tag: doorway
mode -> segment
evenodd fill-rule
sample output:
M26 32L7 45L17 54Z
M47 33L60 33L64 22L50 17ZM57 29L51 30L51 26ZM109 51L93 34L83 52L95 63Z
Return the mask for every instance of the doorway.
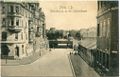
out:
M17 45L15 49L16 49L16 51L15 56L16 54L19 58L19 47Z

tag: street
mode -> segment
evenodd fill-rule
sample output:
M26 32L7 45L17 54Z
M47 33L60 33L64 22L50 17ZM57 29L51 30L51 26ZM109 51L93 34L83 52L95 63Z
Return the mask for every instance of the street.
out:
M82 58L78 55L68 54L71 52L73 52L73 49L50 49L52 50L45 55L41 57L36 61L30 64L23 65L13 66L4 66L0 67L3 69L1 69L2 73L2 76L9 76L7 77L12 76L46 76L44 77L51 76L60 76L64 77L62 76L73 77L86 77L90 76L91 77L95 76L96 77L100 77L99 74L96 73Z
M49 76L66 76L73 77L73 75L71 67L69 61L68 55L71 50L72 49L52 49L52 51L50 51L50 52L43 56L33 63L27 65L11 66L2 66L1 68L2 76L46 76L44 77Z

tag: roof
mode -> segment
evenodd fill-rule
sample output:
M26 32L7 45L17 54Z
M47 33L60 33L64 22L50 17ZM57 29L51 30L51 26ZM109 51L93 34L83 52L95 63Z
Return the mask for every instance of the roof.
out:
M96 39L84 39L86 40L81 40L79 44L88 49L95 49L96 47Z

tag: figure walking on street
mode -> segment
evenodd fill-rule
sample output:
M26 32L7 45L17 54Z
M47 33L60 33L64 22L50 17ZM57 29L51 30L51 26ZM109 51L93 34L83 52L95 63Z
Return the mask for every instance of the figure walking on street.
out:
M76 43L74 46L74 53L75 55L78 54L78 45Z

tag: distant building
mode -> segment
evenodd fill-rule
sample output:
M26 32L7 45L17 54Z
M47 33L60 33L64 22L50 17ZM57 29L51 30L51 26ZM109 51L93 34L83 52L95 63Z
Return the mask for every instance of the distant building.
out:
M81 39L79 43L83 48L83 52L84 51L88 50L89 51L96 49L96 41L97 33L96 29L97 31L96 27L91 27L86 29L82 29L80 30L81 38ZM85 48L86 50L84 50ZM82 48L81 47L81 49L82 49Z
M36 47L40 49L37 44L38 41L41 41L36 39L43 39L43 38L45 35L45 16L41 9L40 7L39 9L39 3L33 3L17 2L5 2L1 1L0 4L0 13L1 19L0 17L1 35L1 47L3 47L7 46L9 48L10 52L9 51L8 56L12 56L13 57L18 56L18 58L20 58L28 56L35 52L36 52ZM1 54L4 55L6 55L3 53L7 51L4 51L4 48L3 48L1 48Z
M83 40L84 39L90 39L91 38L96 39L97 35L97 31L96 27L92 27L85 29L81 29L80 32Z

